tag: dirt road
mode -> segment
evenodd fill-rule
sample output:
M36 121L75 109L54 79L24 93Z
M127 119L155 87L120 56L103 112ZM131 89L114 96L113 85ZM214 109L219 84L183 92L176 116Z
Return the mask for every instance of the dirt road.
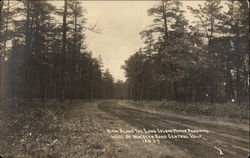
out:
M175 114L169 111L148 109L144 107L139 107L130 102L122 101L98 101L86 102L80 100L72 102L66 102L64 106L59 106L58 101L50 102L47 107L51 107L55 104L55 109L38 108L16 115L7 119L7 115L0 111L0 156L5 157L31 158L35 157L72 158L246 158L249 152L249 125L242 123L234 123L230 121L220 121L203 117ZM194 130L203 130L198 132Z
M202 137L197 139L189 138L185 139L181 138L170 138L162 139L160 144L156 143L147 143L143 142L138 146L143 146L152 145L155 150L153 153L157 153L165 151L169 151L161 155L164 157L182 157L189 158L187 157L200 158L218 158L216 157L225 158L243 158L248 156L249 150L249 133L247 125L232 124L228 123L224 123L213 121L204 121L198 117L186 117L179 115L175 114L175 115L160 111L150 111L142 110L126 103L122 102L108 102L97 105L99 109L114 117L127 123L131 127L122 128L125 129L143 129L145 134L146 131L157 129L204 129L210 132L208 133L202 133ZM129 142L130 140L126 139L124 142ZM155 132L152 132L151 135L154 135ZM119 139L115 139L116 141L120 141ZM112 127L115 128L117 129L119 127Z

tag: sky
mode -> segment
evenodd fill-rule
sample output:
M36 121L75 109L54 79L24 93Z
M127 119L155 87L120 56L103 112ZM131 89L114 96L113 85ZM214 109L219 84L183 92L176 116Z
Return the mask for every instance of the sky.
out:
M124 70L120 69L126 59L143 45L142 41L138 33L144 29L151 23L151 19L147 15L146 11L156 3L156 1L116 1L118 2L112 1L97 1L89 1L85 2L82 2L84 7L87 9L87 17L89 25L93 24L97 24L98 28L101 30L101 34L97 34L89 31L86 32L88 48L93 51L93 55L96 57L101 55L103 63L103 68L104 70L108 68L115 79L125 80Z
M101 56L103 64L103 70L108 69L116 80L118 79L126 81L124 69L123 71L120 66L124 65L124 61L128 59L130 55L134 54L137 50L143 46L143 43L139 34L142 31L149 26L152 22L152 17L147 16L147 10L158 3L160 1L82 1L83 7L87 10L87 14L85 15L87 19L87 25L92 25L96 24L101 31L100 35L94 32L86 31L88 49L92 51L94 57ZM195 6L202 3L201 1L183 1L183 7L187 9L187 5L196 7ZM59 7L63 5L63 1L56 1L55 4ZM190 14L185 15L190 19L193 18Z
M83 1L82 4L87 10L87 14L88 24L97 24L101 31L101 34L97 34L92 32L86 32L88 48L93 51L93 55L97 58L100 54L103 62L104 70L108 68L115 79L126 80L124 72L121 68L125 60L143 46L143 43L139 34L143 30L152 23L152 18L147 15L147 10L158 3L160 1ZM198 1L183 1L183 6L185 9L187 5L196 7L197 5L202 3ZM190 20L192 16L188 14L186 15Z

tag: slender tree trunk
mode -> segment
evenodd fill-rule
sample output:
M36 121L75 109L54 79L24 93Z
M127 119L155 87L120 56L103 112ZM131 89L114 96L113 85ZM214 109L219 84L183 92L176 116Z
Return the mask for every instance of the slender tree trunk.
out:
M211 13L210 18L210 23L211 21L210 28L210 34L206 35L208 36L208 47L209 63L209 69L210 77L209 81L210 89L210 103L213 104L214 104L215 100L216 93L215 80L215 69L213 63L214 65L213 58L214 60L213 54L214 54L212 50L211 42L213 38L214 30L214 17Z
M67 0L64 0L64 5L63 22L63 39L62 44L61 61L61 72L60 76L61 74L60 89L60 101L62 101L63 102L65 98L65 84L64 80L65 76L65 63L66 47L66 41L67 25Z
M10 0L7 0L7 10L5 14L6 18L5 28L5 32L8 32L9 26L9 21L10 15L9 17L10 11ZM8 51L7 50L7 39L8 39L6 35L5 34L4 47L4 52Z
M237 18L237 21L235 25L236 33L235 47L236 55L236 91L237 99L237 103L240 104L242 100L242 92L241 79L240 75L241 76L240 72L241 62L241 53L240 49L241 49L239 45L240 40L239 29L239 22Z
M216 90L215 83L216 85L215 80L215 71L214 73L215 69L213 63L213 54L212 49L211 42L213 35L212 36L213 32L213 24L211 27L211 32L210 39L208 41L208 47L209 63L209 70L210 76L209 80L210 94L210 103L213 104L214 104L215 100Z
M0 50L2 50L2 44L1 46L2 42L1 44L2 40L2 34L1 29L2 31L3 18L4 20L3 15L3 8L4 0L1 0L0 3Z
M0 107L1 109L2 97L2 50L3 52L2 47L2 32L3 16L3 6L4 0L1 0L0 3Z
M76 62L77 58L76 60L77 46L77 19L78 21L76 12L75 10L74 16L74 47L72 53L72 67L71 82L70 80L71 84L71 88L70 86L71 90L70 94L71 96L71 100L75 98L76 84L75 84L77 80L76 71ZM76 7L76 2L74 5L75 8L73 9L76 9L77 5Z
M164 59L165 64L164 71L164 94L163 92L164 96L162 98L161 96L161 100L163 98L167 99L169 94L171 97L172 93L171 94L172 90L173 86L172 88L173 83L171 82L173 82L171 79L170 84L170 94L167 93L168 89L168 81L166 79L167 71L166 73L167 66L166 62L167 58L166 60L167 56L167 51L166 51L168 39L168 29L167 20L166 9L166 5L164 1L162 0L162 9L164 24L164 49L163 53L164 51L164 55L165 61Z
M185 106L187 104L188 94L188 82L187 78L185 78L184 83L185 88L184 93L184 98Z
M35 51L37 55L39 63L38 67L37 68L38 72L36 71L37 76L39 83L39 97L43 103L44 101L45 103L45 89L44 74L45 76L44 67L44 52L45 52L44 48L43 44L44 45L42 38L40 35L39 30L40 32L40 23L42 19L40 19L37 10L36 12L35 23L36 27L35 36Z
M211 59L210 58L209 64L210 62L209 66L210 65L209 67L210 77L209 81L210 85L210 103L213 104L214 104L215 98L215 81L214 83L215 77L214 70Z
M246 67L247 67L246 63L244 66L244 101L247 100L245 101L249 102L249 74Z
M26 16L26 22L25 39L25 43L24 60L24 64L25 62L24 69L25 73L24 82L24 88L25 92L24 97L26 98L30 98L31 100L30 79L31 76L30 71L30 64L29 66L30 60L30 49L31 45L30 24L30 8L31 2L29 1L27 1Z
M229 56L228 54L227 59L227 63L226 72L226 76L225 91L225 101L226 103L229 99L231 102L233 91L232 79L231 68L230 63L231 65Z
M195 100L195 104L199 101L200 97L199 90L200 87L198 77L199 79L199 53L197 50L196 59L196 66L195 75L196 79L195 86L195 95L194 98L195 96L194 102Z

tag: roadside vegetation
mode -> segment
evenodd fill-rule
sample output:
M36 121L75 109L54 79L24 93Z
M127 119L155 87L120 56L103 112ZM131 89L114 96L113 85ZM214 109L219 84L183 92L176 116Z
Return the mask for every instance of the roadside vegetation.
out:
M249 44L247 39L249 31L249 20L247 15L248 9L247 1L235 1L207 0L197 7L192 6L188 6L188 9L184 9L183 5L184 1L174 0L169 1L162 1L148 10L148 16L152 17L152 25L150 25L140 33L144 45L127 59L123 67L125 71L127 79L127 84L128 98L136 101L151 100L159 101L161 100L191 102L208 102L217 106L217 103L225 103L230 102L238 104L249 104ZM192 19L185 17L187 12L193 15Z
M203 102L199 103L190 103L184 104L183 102L173 101L125 101L141 108L147 108L155 110L165 110L175 112L180 114L197 115L202 115L211 117L216 118L227 118L238 119L248 121L249 117L249 105L245 104L242 104L238 105L234 103L221 103L211 104Z
M13 112L13 109L0 110L0 156L7 158L32 158L36 157L41 158L54 158L69 157L75 158L110 157L115 156L123 151L121 147L114 144L110 138L104 135L105 129L100 128L94 116L95 116L96 109L91 109L98 101L88 101L84 100L72 101L74 102L68 100L63 103L56 100L51 100L45 103L37 101L28 107L24 106L21 111Z

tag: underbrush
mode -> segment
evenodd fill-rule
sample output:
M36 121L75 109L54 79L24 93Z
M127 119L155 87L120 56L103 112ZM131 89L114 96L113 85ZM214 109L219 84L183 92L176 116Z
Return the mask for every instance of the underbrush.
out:
M208 116L217 117L235 118L242 119L248 119L249 117L249 106L245 104L237 105L239 104L231 103L218 103L214 104L206 103L188 103L186 104L182 102L174 101L167 101L163 100L165 101L127 101L137 106L149 108L158 109L167 109L167 110L176 112L184 114L186 113L189 114L195 114Z
M29 155L36 155L39 157L50 157L48 156L57 157L60 155L60 151L52 149L52 145L58 141L58 136L60 127L59 127L64 118L66 114L64 109L66 104L62 105L58 101L54 100L50 100L44 104L37 101L33 101L33 103L26 103L26 105L21 105L17 103L19 107L18 108L12 103L13 105L5 109L4 114L4 120L2 120L3 123L0 127L1 132L0 139L0 155L8 157L14 156L25 157L33 157Z

